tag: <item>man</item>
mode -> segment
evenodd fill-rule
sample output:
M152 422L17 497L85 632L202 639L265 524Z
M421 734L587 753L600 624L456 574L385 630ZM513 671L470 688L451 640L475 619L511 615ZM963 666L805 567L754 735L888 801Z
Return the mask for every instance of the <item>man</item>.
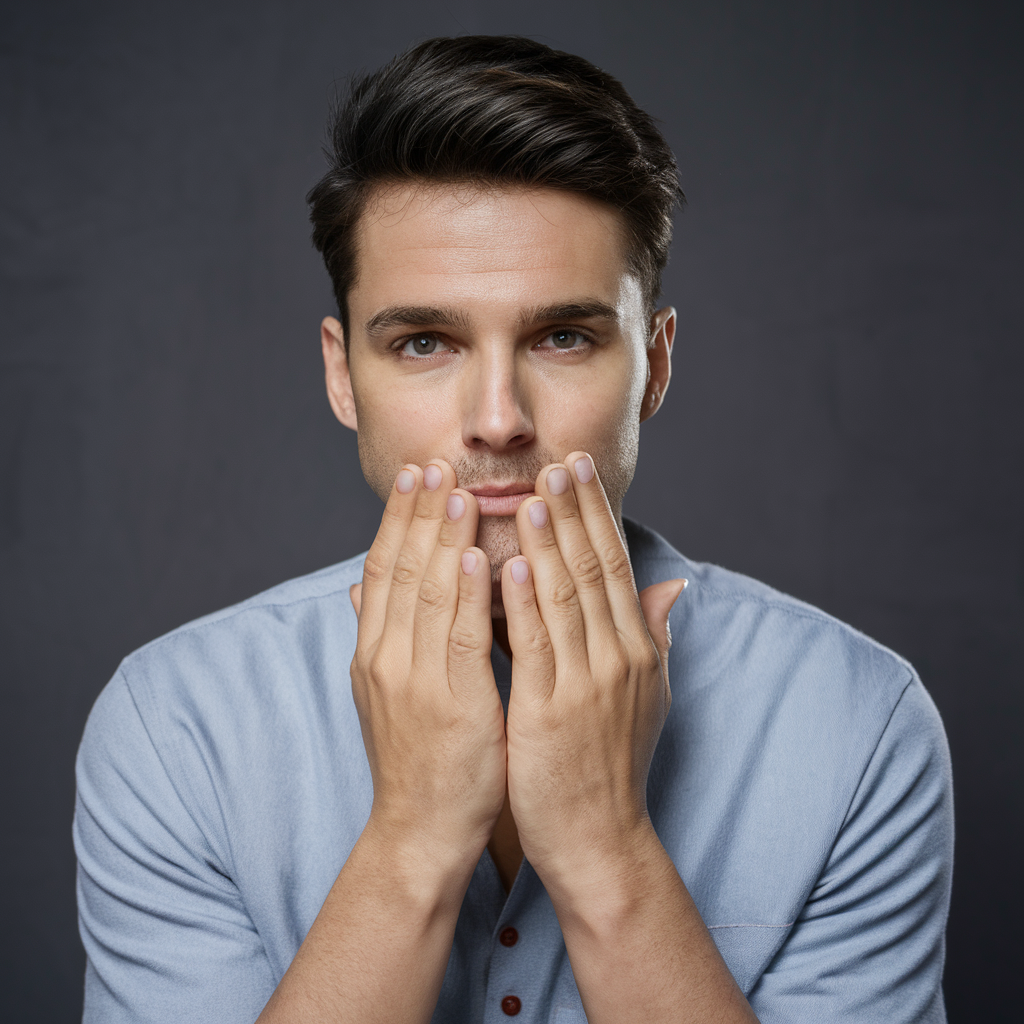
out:
M334 124L332 167L310 195L315 239L334 282L340 317L324 319L321 335L329 399L339 421L357 431L363 473L387 506L370 552L180 629L129 657L97 702L80 753L76 822L82 932L88 953L86 1020L337 1021L667 1021L944 1020L940 985L951 857L950 782L944 736L933 706L907 663L822 613L734 573L690 562L620 512L636 459L640 423L658 409L668 384L675 311L656 306L678 189L671 152L619 84L582 60L518 38L429 40L357 84Z

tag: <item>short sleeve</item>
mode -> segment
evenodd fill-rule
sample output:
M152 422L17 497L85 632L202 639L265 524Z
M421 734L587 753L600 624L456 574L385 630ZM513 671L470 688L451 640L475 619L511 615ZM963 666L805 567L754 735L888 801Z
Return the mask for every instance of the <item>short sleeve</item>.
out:
M916 676L905 688L870 758L825 868L787 938L749 996L762 1024L790 1024L794 1021L856 1021L860 1024L930 1024L946 1020L941 988L945 930L950 894L953 846L952 780L946 739L938 713Z
M252 1024L276 985L266 952L229 873L172 784L136 706L123 673L118 673L100 696L88 720L76 766L78 790L73 834L78 861L79 926L87 957L84 1022L106 1024L180 1021Z

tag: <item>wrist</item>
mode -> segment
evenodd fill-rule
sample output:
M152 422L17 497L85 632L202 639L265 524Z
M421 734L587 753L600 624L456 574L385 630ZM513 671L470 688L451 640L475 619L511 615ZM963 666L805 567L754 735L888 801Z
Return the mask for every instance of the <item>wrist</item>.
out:
M648 818L633 828L599 844L565 848L539 868L534 865L550 896L563 927L582 927L591 932L613 931L624 921L643 911L651 895L662 890L666 882L679 876Z
M357 844L360 855L376 865L380 874L404 898L411 898L425 907L453 901L459 906L486 843L486 837L460 840L422 823L399 820L374 808Z

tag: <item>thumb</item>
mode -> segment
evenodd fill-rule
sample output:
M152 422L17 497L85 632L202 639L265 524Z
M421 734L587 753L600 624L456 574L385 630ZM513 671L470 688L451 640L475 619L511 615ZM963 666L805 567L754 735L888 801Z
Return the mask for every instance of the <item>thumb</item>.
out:
M672 607L688 584L687 579L673 579L646 587L638 595L642 612L650 635L657 649L666 681L668 677L667 657L671 642L668 618Z
M361 607L361 594L362 584L358 583L353 585L349 589L349 595L356 615L358 620Z

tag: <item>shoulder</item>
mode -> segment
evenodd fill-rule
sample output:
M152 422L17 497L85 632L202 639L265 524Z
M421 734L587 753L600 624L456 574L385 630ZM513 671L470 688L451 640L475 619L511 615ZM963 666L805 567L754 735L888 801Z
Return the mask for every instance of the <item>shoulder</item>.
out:
M124 659L119 669L131 684L173 666L183 670L195 670L200 666L192 657L199 654L207 660L211 669L228 667L232 659L244 657L254 669L256 660L280 653L297 653L315 648L328 630L345 634L355 629L355 618L348 595L349 586L360 581L365 553L304 576L287 581L234 605L189 622L141 647Z
M864 712L872 704L880 717L888 717L908 685L918 680L912 666L898 654L826 612L745 575L708 563L696 562L682 555L658 534L633 522L626 529L639 588L674 575L685 576L690 583L672 613L673 637L682 641L679 655L685 657L689 670L733 679L733 685L752 685L760 692L773 691L775 697L798 692L804 697L825 696L834 709L846 702Z
M339 667L346 673L355 645L356 621L347 590L361 578L363 554L346 561L281 584L237 604L188 623L148 643L125 658L92 709L83 742L84 750L100 736L115 734L120 730L143 729L162 755L166 746L178 747L171 760L180 760L181 747L206 746L212 742L229 743L233 736L260 737L304 715L309 706L324 708L326 702L350 699L347 686L336 686Z

